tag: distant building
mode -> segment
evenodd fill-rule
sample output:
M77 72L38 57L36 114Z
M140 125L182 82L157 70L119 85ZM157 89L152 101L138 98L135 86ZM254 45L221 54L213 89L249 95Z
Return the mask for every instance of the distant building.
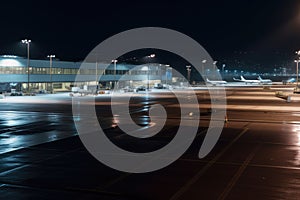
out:
M172 70L165 65L157 64L131 65L118 63L115 70L114 64L100 63L84 63L84 69L79 69L83 62L72 62L53 60L51 69L49 60L38 60L30 59L29 70L29 80L30 90L48 90L51 86L51 81L53 86L53 91L69 91L74 84L77 73L84 77L84 81L80 82L76 82L77 86L90 85L94 85L98 84L100 87L111 88L116 81L119 81L118 87L135 87L141 85L147 86L148 84L152 87L155 83L167 83L172 81ZM26 90L28 81L27 59L25 58L14 56L0 56L0 90L8 90L11 86L19 90Z

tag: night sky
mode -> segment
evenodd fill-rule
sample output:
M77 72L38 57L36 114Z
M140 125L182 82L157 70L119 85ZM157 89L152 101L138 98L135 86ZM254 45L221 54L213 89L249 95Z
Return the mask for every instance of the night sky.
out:
M193 38L206 48L213 58L220 59L230 58L235 52L254 52L263 62L267 62L271 59L268 55L278 51L293 55L294 51L300 48L300 0L251 0L203 1L153 0L147 1L137 0L79 1L11 1L1 1L1 23L0 54L13 54L21 56L26 56L26 48L20 43L21 39L28 38L32 40L31 53L32 58L44 59L49 54L54 54L62 60L78 61L83 59L94 47L107 38L117 33L133 28L151 26L170 28L181 32Z

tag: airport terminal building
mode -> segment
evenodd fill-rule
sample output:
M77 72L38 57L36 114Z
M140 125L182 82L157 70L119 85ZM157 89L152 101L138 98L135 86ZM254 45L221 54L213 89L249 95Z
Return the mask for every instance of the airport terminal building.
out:
M128 87L135 87L143 85L152 87L155 83L167 84L171 84L172 80L172 68L166 65L158 64L154 64L134 65L118 63L103 63L99 62L95 63L84 63L84 69L80 69L82 62L72 62L56 60L48 61L50 60L39 60L29 59L29 74L28 71L28 59L16 56L9 56L5 55L0 57L0 91L7 91L13 88L19 91L26 91L29 84L30 91L48 90L52 87L54 92L65 91L70 91L73 86L81 87L84 85L97 85L101 88L113 88L115 82L117 82L119 88ZM74 83L76 78L77 74L84 78L84 81Z

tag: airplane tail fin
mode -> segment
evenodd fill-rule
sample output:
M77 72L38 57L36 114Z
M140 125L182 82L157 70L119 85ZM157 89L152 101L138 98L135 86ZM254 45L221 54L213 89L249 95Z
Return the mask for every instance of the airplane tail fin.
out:
M247 80L242 76L240 76L242 81L243 81Z
M258 78L261 82L262 78L259 76L258 77Z

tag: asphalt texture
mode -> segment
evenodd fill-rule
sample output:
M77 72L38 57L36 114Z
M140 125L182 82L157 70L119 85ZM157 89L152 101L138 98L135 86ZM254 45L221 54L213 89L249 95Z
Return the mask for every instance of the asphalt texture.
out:
M286 88L282 86L273 86L265 91L261 86L251 86L249 87L227 87L227 118L218 120L226 120L221 136L213 150L205 158L199 159L198 153L207 131L210 118L210 98L206 90L197 90L199 104L201 115L197 136L188 150L176 161L170 165L157 171L139 174L122 172L112 169L95 159L85 148L79 138L73 121L72 108L72 98L68 94L42 95L34 97L8 97L0 102L0 199L106 199L110 200L133 199L163 200L234 199L300 199L300 103L296 94L290 103L274 95L275 91L281 90L292 95L292 87ZM102 120L102 125L108 138L117 145L130 151L139 152L149 152L160 148L169 143L176 133L179 124L178 103L174 96L160 93L150 95L140 94L134 97L131 102L131 112L133 120L139 125L146 127L150 122L146 112L148 107L157 103L164 105L168 113L168 118L165 126L161 132L153 137L140 140L131 138L120 130L111 113L109 95L98 97L96 109Z

